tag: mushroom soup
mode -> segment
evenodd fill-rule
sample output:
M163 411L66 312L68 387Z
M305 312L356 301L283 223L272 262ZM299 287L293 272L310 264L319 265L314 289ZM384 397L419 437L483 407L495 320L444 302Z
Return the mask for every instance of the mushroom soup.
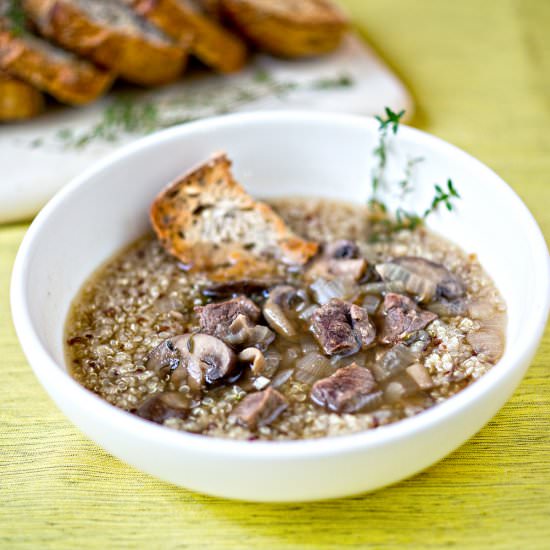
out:
M72 374L80 383L115 406L170 428L211 436L250 440L286 440L340 435L371 429L421 413L459 392L489 370L503 354L506 309L500 294L476 258L420 226L376 238L367 207L325 200L288 198L272 201L269 205L226 207L221 226L205 205L193 204L193 220L168 238L152 220L157 235L146 235L103 266L86 283L72 305L66 328L66 356ZM260 229L254 217L254 244L246 242L246 228L235 232L245 252L265 242L265 247L250 256L226 254L226 263L194 270L187 253L197 241L190 228L197 228L213 242L221 227L259 211L272 224ZM161 222L176 223L170 208L162 209ZM294 254L303 243L310 243L307 254ZM211 259L219 249L229 236L213 245ZM267 229L277 227L276 243ZM184 238L185 249L175 241Z

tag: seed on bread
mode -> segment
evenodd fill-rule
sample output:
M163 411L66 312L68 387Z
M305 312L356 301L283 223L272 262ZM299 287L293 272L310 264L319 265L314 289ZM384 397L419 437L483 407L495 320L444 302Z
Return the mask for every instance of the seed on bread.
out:
M0 71L0 122L28 119L36 116L42 112L44 107L44 98L41 92L32 86L26 83L12 77Z
M145 86L161 85L175 80L182 74L187 58L186 46L182 43L176 44L155 27L139 17L128 7L118 0L23 0L24 9L39 30L41 34L66 48L92 60L96 63L112 70L128 81Z
M152 225L163 247L191 270L214 272L214 279L218 273L220 279L238 279L246 275L261 276L273 270L278 262L293 265L303 265L317 252L318 244L301 239L292 232L269 206L250 197L233 177L230 169L231 163L225 155L220 154L170 185L157 196L151 208L151 219Z
M325 54L337 48L349 26L348 20L341 10L328 0L236 0L220 0L223 13L247 39L261 49L276 56L292 58Z
M98 98L110 87L114 78L113 74L48 43L27 32L22 33L13 28L11 21L7 18L9 5L8 0L0 0L0 69L12 76L17 78L38 89L46 92L62 102L75 105L86 104Z
M246 58L246 48L242 40L234 34L223 28L211 15L210 8L197 0L122 0L140 15L146 18L173 39L179 42L183 41L187 43L190 35L192 37L191 50L194 55L207 65L221 72L227 73L237 71L244 65Z

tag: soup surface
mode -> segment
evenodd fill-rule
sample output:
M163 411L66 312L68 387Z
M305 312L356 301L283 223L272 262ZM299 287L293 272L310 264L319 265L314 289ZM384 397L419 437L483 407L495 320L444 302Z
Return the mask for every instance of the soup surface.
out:
M83 385L117 407L175 429L224 438L277 440L312 438L340 435L376 428L422 412L457 393L488 371L503 353L506 312L504 301L476 258L422 227L397 232L382 240L374 238L365 207L325 200L288 198L269 203L297 235L321 243L321 252L302 268L280 266L268 280L246 280L226 284L210 281L204 275L188 273L177 260L165 252L157 238L149 234L118 254L87 281L72 306L66 328L66 356L73 376ZM193 375L194 365L203 367L202 378Z

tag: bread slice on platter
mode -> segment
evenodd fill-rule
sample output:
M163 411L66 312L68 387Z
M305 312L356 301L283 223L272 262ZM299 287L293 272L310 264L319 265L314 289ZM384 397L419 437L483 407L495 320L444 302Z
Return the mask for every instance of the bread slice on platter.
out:
M145 86L160 85L174 81L182 74L187 58L186 48L183 43L176 44L155 27L136 15L130 8L118 0L23 0L23 8L43 35L64 47L92 60L96 63L115 72L128 81Z
M227 279L259 276L265 275L271 266L281 263L292 265L304 265L317 251L318 243L303 240L294 234L267 204L253 200L234 179L230 169L231 163L225 155L220 154L170 185L159 194L152 205L150 214L152 225L163 247L191 270L217 272Z
M88 103L98 98L109 88L114 78L111 73L73 55L13 26L12 20L8 19L7 2L0 0L0 69L12 76L48 93L60 101L70 104L79 105Z
M337 48L350 24L343 12L328 0L220 0L223 12L238 30L260 49L277 56L293 58L325 54Z
M241 39L227 30L212 17L207 4L202 4L200 0L122 0L139 14L161 29L174 40L187 42L192 36L191 50L194 55L207 65L221 72L227 73L236 71L243 67L246 59L246 47Z
M44 97L40 91L28 84L12 77L0 71L0 122L13 121L28 119L36 116L42 112L44 107Z

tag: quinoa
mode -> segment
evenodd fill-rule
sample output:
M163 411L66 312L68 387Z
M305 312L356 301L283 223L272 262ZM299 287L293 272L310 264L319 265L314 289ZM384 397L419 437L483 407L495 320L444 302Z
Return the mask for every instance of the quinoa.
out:
M377 410L352 414L336 414L319 407L310 400L311 385L295 378L295 363L307 353L320 348L311 335L305 335L298 344L289 344L278 337L265 355L267 363L274 361L271 376L267 381L286 398L289 407L270 425L251 430L240 425L231 413L248 392L238 383L205 389L200 401L185 419L173 418L163 421L167 427L210 436L238 439L286 440L342 435L375 428L419 413L454 395L488 371L496 361L471 345L467 336L488 327L500 331L504 347L504 329L506 322L506 307L497 289L474 255L468 255L455 245L421 227L411 231L401 231L385 242L371 242L365 207L318 199L282 199L270 203L295 232L305 238L326 241L345 238L356 241L363 256L371 264L400 256L418 256L444 265L464 283L469 307L465 315L441 316L425 328L432 340L420 359L435 383L430 389L399 403L384 402ZM198 321L193 308L207 301L201 292L205 277L185 272L175 259L166 253L153 235L146 235L108 261L86 282L73 303L67 320L65 341L66 357L72 376L85 387L122 410L133 411L150 396L170 389L189 394L190 388L184 385L175 389L169 379L162 379L146 367L149 352L166 339L197 329ZM358 353L353 359L337 357L330 359L334 368L357 362L369 367L379 359L381 345L372 350Z

